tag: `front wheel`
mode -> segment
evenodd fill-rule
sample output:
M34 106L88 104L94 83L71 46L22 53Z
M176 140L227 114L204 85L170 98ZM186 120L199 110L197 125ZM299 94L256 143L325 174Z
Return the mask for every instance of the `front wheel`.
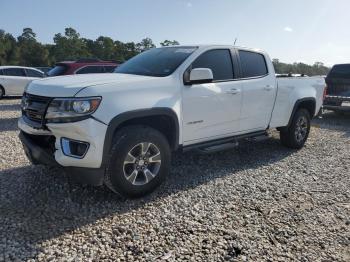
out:
M171 154L168 142L164 135L158 131L152 128L144 126L130 126L124 128L117 132L115 136L111 152L110 162L106 176L105 183L111 190L125 197L140 197L149 193L159 186L169 172Z
M305 109L299 109L295 114L293 117L291 125L287 128L280 131L280 136L281 142L284 146L295 149L301 149L304 145L309 135L311 123L310 116L309 112Z

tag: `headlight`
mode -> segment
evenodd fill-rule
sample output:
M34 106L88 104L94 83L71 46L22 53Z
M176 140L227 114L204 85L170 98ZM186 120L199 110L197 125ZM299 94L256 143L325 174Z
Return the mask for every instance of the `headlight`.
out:
M79 121L87 118L96 111L101 101L101 97L92 97L90 98L61 98L53 99L50 104L47 110L45 119L46 118L48 122L52 122L56 123L61 122L70 122Z

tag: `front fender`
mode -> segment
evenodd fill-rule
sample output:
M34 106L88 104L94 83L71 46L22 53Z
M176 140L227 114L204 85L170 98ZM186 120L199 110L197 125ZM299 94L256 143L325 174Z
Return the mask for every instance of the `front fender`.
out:
M175 131L175 140L174 142L175 146L175 150L179 145L179 140L180 134L179 136L180 131L179 126L179 119L176 114L172 109L168 108L156 107L157 108L146 109L142 109L125 112L114 117L110 122L107 129L104 142L103 151L103 161L102 165L105 167L109 158L108 155L111 149L113 143L112 143L116 130L125 122L129 120L145 117L158 116L168 116L173 120L175 128L174 133Z

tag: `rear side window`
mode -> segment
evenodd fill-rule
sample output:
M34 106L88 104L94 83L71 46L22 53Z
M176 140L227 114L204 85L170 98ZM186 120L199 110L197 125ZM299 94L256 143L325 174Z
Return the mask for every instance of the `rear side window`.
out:
M27 69L26 70L27 76L30 77L34 77L41 78L43 77L43 73L41 73L35 70Z
M58 76L63 75L66 71L67 69L68 68L62 65L58 65L56 66L47 72L47 75L52 77L54 76Z
M3 74L9 76L25 76L25 73L23 69L21 68L5 68L7 69L3 69Z
M0 75L3 75L3 72L1 68L0 71Z
M78 70L77 70L76 74L83 74L100 73L104 73L104 69L103 66L87 66L82 68Z
M265 59L263 55L258 53L248 51L244 51L240 50L239 53L240 60L242 69L242 77L244 78L259 77L268 74L268 71Z
M114 71L117 66L104 66L106 74L107 73L112 73Z
M234 78L233 67L230 50L226 49L219 49L215 50L211 50L204 53L197 58L192 64L192 69L199 68L207 68L211 69L213 73L214 81L230 80Z
M343 65L335 65L330 72L327 78L343 78L350 79L350 64L345 64Z

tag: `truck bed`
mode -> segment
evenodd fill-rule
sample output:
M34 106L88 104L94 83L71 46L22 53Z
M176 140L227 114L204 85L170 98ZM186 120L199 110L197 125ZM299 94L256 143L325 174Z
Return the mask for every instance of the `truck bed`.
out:
M270 123L270 128L278 127L282 127L288 125L289 119L293 110L294 106L298 99L298 97L308 98L316 97L316 111L313 117L318 114L318 112L322 105L323 101L323 94L325 86L325 78L318 76L313 77L303 77L281 78L277 78L277 83L278 87L277 92L274 109L273 110Z

